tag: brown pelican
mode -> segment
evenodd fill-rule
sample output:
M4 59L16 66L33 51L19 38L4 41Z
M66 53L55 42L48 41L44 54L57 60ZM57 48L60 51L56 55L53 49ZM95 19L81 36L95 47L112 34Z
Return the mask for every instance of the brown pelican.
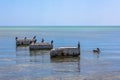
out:
M101 49L97 48L92 51L95 53L99 53L101 51L99 50Z

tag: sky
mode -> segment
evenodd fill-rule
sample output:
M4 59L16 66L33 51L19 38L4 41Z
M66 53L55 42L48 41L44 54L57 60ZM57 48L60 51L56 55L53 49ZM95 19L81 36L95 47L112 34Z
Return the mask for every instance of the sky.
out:
M94 26L98 25L101 26L108 25L106 26L113 25L120 25L120 0L0 0L0 26Z

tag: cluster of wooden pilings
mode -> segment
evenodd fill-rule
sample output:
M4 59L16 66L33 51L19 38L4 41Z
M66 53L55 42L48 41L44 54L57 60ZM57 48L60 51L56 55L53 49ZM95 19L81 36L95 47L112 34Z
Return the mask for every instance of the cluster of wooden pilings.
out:
M76 47L65 47L53 48L53 39L50 43L48 42L44 42L44 39L42 38L41 42L37 42L36 36L35 36L31 39L30 39L26 37L23 39L18 39L18 37L16 37L16 46L25 46L23 45L27 46L25 45L29 46L29 50L50 50L50 56L53 57L59 57L62 56L60 57L66 56L64 57L72 56L73 57L81 55L80 54L80 42L78 42L78 46Z

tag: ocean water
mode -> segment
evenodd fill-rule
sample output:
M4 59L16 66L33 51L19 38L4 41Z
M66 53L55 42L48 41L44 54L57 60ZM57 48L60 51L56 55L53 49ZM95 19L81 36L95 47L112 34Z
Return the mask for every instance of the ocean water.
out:
M120 80L120 30L119 26L16 26L1 26L0 31L0 80ZM75 58L53 58L55 59L50 58L50 52L49 50L45 50L29 51L29 47L27 46L16 47L15 42L15 37L22 38L26 37L32 38L33 36L37 36L37 42L40 42L42 38L44 38L46 42L50 42L52 39L54 42L54 48L68 46L73 46L77 47L78 40L79 42L80 40L81 50L81 54L79 57ZM96 54L91 51L96 48L100 48L100 54Z

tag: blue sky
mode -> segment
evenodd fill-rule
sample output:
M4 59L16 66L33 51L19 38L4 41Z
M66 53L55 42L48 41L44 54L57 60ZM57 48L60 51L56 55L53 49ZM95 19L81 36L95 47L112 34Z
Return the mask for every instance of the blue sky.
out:
M0 0L0 26L38 26L47 26L52 25L50 26L57 25L59 26L64 25L73 25L77 26L90 25L120 25L120 0Z

